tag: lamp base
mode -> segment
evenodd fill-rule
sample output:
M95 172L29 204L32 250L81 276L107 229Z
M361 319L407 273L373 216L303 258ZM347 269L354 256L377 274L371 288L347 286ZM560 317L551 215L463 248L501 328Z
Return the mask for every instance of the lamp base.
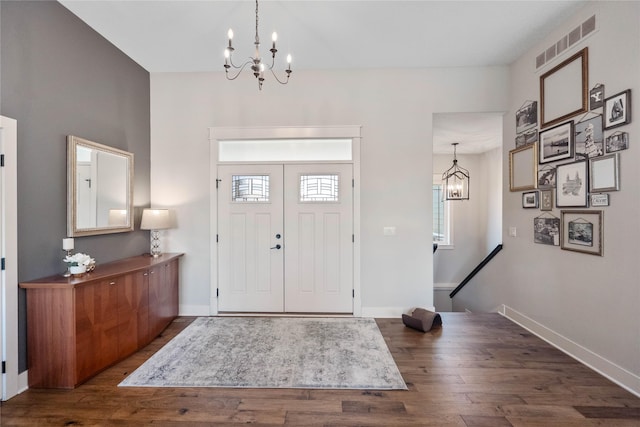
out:
M157 230L152 230L151 233L151 248L150 253L153 258L157 258L162 254L160 248L159 231Z
M71 276L71 272L70 271L69 266L67 263L67 268L65 272L64 274L63 272L63 277L65 277L67 278ZM71 256L71 250L69 249L62 249L66 252L66 256L69 257Z

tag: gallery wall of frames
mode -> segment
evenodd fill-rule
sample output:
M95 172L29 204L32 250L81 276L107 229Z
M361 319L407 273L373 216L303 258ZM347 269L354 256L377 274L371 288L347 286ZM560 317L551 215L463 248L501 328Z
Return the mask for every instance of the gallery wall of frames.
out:
M589 83L588 46L540 76L540 100L526 100L516 112L516 129L515 148L509 152L510 192L522 192L522 209L540 209L540 214L533 219L533 235L535 243L559 247L564 250L604 256L604 213L610 202L610 193L621 190L620 166L624 151L629 148L630 138L624 127L632 122L631 89L607 86L603 83ZM560 218L554 214L554 209L559 209Z

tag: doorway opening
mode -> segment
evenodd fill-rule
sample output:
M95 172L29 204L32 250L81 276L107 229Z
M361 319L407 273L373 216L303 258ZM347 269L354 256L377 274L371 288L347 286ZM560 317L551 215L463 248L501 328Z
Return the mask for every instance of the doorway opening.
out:
M360 215L359 180L360 126L343 127L259 128L210 128L212 185L211 206L212 253L211 314L246 313L344 314L357 316L361 315L359 224Z
M437 248L433 255L434 277L434 305L438 311L454 311L454 305L449 294L498 244L502 243L502 181L503 113L441 113L433 115L433 238ZM469 200L453 200L443 201L439 192L442 186L442 174L452 166L454 151L452 143L460 143L456 146L458 163L470 171L469 190Z

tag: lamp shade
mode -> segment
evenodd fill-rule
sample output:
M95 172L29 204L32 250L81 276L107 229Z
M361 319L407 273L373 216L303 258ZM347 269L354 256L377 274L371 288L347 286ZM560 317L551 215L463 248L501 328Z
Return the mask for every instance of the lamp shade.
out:
M168 209L144 209L143 211L140 229L145 230L155 230L166 229L170 228L170 218Z

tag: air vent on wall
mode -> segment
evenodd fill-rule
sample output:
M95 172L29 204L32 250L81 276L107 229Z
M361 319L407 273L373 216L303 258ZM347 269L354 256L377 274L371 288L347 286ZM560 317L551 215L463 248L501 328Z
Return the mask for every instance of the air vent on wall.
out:
M536 56L535 65L537 71L542 67L561 55L564 51L582 41L588 36L596 31L596 16L593 15L552 45Z

